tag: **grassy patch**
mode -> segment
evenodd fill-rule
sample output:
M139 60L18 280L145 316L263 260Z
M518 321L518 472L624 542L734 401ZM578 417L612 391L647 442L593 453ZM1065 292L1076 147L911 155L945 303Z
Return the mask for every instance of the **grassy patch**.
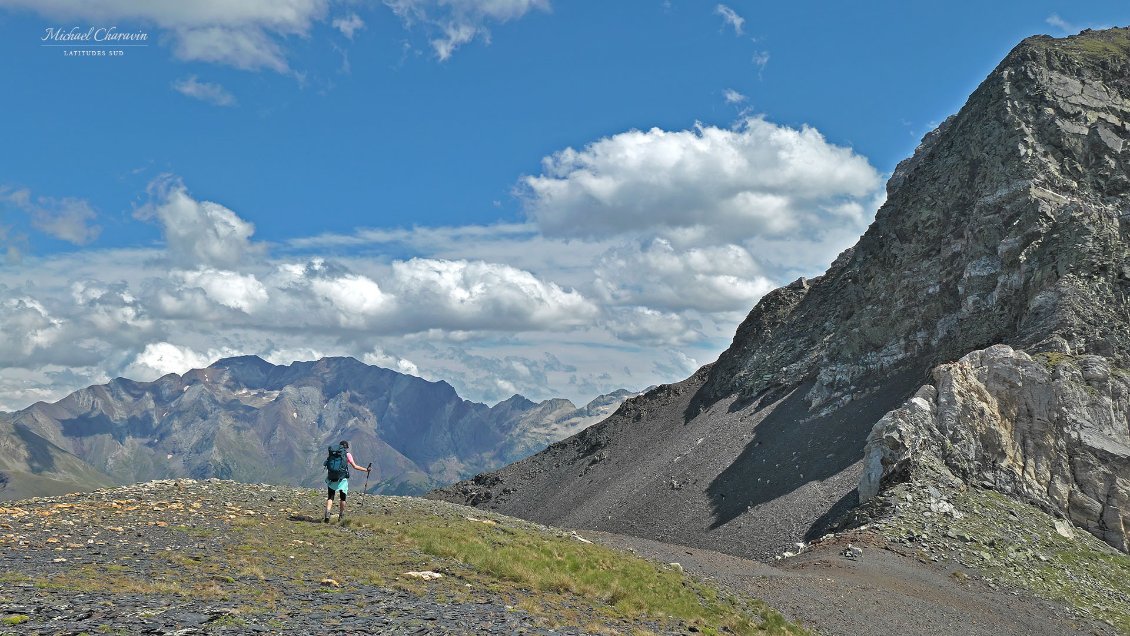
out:
M1070 42L1065 48L1088 57L1097 57L1101 58L1112 57L1125 57L1130 51L1130 42L1124 36L1111 38L1081 37Z
M380 515L356 515L342 524L294 523L236 524L229 560L269 581L280 580L324 592L326 600L349 585L364 584L403 590L455 603L481 599L499 599L544 619L549 625L590 627L594 619L623 627L624 623L649 622L656 625L693 627L701 634L805 634L761 602L732 598L677 572L633 556L563 536L507 524L474 522L454 513L446 515L424 514L404 505ZM409 571L436 571L444 577L426 582L406 575Z
M30 620L29 616L21 614L16 614L7 616L0 620L4 625L11 626L18 625Z
M1100 60L1113 57L1125 57L1130 54L1130 36L1125 31L1117 30L1101 31L1078 35L1070 38L1051 40L1039 44L1044 47L1053 47L1058 50L1068 52L1079 58L1086 60Z
M174 552L167 555L154 556L145 571L139 572L135 569L118 563L87 564L73 568L63 577L46 577L32 579L38 588L88 592L125 593L207 599L212 600L230 597L262 597L261 591L227 576L230 585L223 585L224 574L217 574L219 567L215 562L192 558Z
M194 527L183 525L173 526L173 529L195 538L209 538L215 535L216 531L210 528Z
M1068 354L1057 352L1041 352L1033 355L1033 359L1042 363L1049 372L1054 371L1059 365L1064 363L1075 364L1074 356Z
M226 614L211 622L211 626L220 627L228 627L235 628L247 626L247 621L240 617L233 614Z
M390 542L431 557L431 568L439 567L458 580L502 594L537 592L537 605L549 608L523 607L532 613L546 613L575 625L568 611L569 601L580 599L612 620L663 622L670 618L707 634L800 633L769 607L728 597L677 572L608 548L519 528L455 518L429 517L405 524L394 517L366 516L350 521L351 527L380 533L379 543Z

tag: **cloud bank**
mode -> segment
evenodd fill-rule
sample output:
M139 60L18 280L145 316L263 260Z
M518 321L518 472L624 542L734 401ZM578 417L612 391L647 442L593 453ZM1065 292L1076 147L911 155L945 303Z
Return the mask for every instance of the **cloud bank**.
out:
M257 354L276 363L340 354L452 384L466 397L489 402L520 392L536 400L563 395L583 402L598 393L678 380L728 346L736 326L764 293L799 276L818 273L867 226L883 196L879 175L862 156L830 143L813 128L792 129L751 117L728 129L701 125L688 130L633 130L545 156L540 174L519 177L516 189L526 209L526 222L457 227L360 229L351 234L299 237L279 246L256 241L254 224L221 202L198 199L177 176L154 179L134 217L160 230L160 246L60 254L0 267L0 410L27 406L23 401L61 397L65 391L120 375L146 380L204 365L223 355ZM83 208L9 189L3 192L10 204L58 211ZM396 258L372 258L373 252L401 254ZM90 217L73 215L89 228Z

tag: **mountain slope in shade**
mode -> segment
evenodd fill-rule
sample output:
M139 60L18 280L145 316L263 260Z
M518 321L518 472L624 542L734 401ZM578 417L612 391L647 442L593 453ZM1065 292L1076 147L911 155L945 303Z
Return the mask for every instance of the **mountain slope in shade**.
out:
M246 482L310 485L321 483L326 447L347 438L358 462L373 463L370 490L411 495L521 458L600 419L600 408L577 408L563 399L536 404L518 395L493 407L461 399L451 386L360 363L352 358L331 358L276 367L253 355L221 360L207 368L165 376L153 382L136 382L122 378L78 391L53 404L40 403L0 418L0 446L5 449L0 497L10 498L172 477L228 478ZM613 406L629 394L618 393L610 398Z
M1130 260L1130 29L1114 29L1061 39L1038 35L1019 44L974 92L961 111L927 136L913 156L899 165L888 184L888 197L868 231L819 278L803 279L765 295L738 329L731 348L690 378L627 401L610 419L523 461L432 494L554 524L599 529L765 558L822 533L858 502L857 486L864 477L866 497L927 467L942 477L994 488L1067 518L1124 551L1130 512Z
M32 431L24 425L5 420L4 415L0 413L0 497L7 499L17 499L32 496L61 494L78 490L88 490L114 485L109 477L87 463Z

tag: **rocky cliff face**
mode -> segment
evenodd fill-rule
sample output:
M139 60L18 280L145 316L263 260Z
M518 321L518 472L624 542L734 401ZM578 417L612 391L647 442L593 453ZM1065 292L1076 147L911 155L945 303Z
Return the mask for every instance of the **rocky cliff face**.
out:
M763 556L771 549L812 534L854 504L867 435L880 418L887 422L873 435L864 492L904 474L920 449L929 448L954 472L1039 501L1125 550L1127 404L1120 370L1130 365L1130 29L1114 29L1066 38L1032 37L1019 44L972 94L963 109L924 139L914 156L900 164L888 185L888 197L868 231L819 278L802 279L769 294L754 308L718 361L678 386L681 399L655 392L628 402L607 422L520 464L436 496L477 498L508 512L559 522L582 524ZM998 348L947 366L965 355L1000 344L1038 356L1068 356L1077 362L1079 381L1039 375L1038 363L1003 362ZM586 491L586 501L570 501L571 508L531 500L528 492ZM963 368L968 382L937 380L909 403L918 388ZM642 486L598 485L624 478ZM923 409L950 393L964 397ZM692 455L701 456L694 466L676 465ZM995 381L1012 374L1021 385Z
M28 496L169 477L226 478L248 482L305 485L320 484L327 446L348 438L358 462L373 462L372 490L404 494L421 492L521 458L600 419L601 408L577 408L565 399L536 404L518 395L493 407L462 400L451 386L363 364L351 358L332 358L277 367L252 356L222 360L209 367L144 383L121 379L80 390L54 404L40 403L0 419L0 447L8 449L0 466L4 480L0 497ZM627 393L607 397L616 405Z
M1072 522L1123 551L1129 551L1130 505L1130 371L1112 366L1106 357L1090 355L1037 354L1035 358L1003 344L970 353L958 361L934 368L934 383L925 385L903 406L886 414L871 431L865 450L865 466L859 489L861 499L867 501L888 483L906 479L912 474L941 470L968 483L1011 494L1068 517Z

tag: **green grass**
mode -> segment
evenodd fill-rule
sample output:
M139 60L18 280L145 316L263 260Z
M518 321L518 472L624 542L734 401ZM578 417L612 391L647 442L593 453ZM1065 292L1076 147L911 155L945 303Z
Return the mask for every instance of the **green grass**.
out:
M192 527L184 525L171 526L175 530L182 532L191 537L198 538L210 538L215 534L215 530L208 528Z
M4 625L12 626L20 624L30 620L29 616L21 614L16 614L7 616L0 620Z
M227 614L211 622L209 626L222 627L243 627L247 625L247 621L233 614Z
M343 588L360 582L453 601L500 598L553 624L591 628L591 618L576 610L577 605L593 608L604 624L622 625L641 621L694 628L702 634L806 634L762 602L732 598L683 574L633 556L570 538L502 523L490 524L468 520L456 514L445 516L426 515L410 510L398 510L382 515L359 515L347 520L344 526L294 522L282 528L239 524L240 536L231 558L235 562L254 561L267 579L288 578L294 583L318 587L327 600ZM405 576L406 571L439 571L444 577L427 582ZM334 579L342 588L321 581Z
M634 621L675 619L706 634L802 633L762 603L742 602L722 594L715 589L693 581L681 573L617 551L565 537L551 536L515 527L466 520L431 517L412 523L399 523L395 518L367 516L349 521L349 527L377 532L394 544L435 558L430 565L441 567L461 581L502 593L537 592L540 603L565 606L565 599L582 599L611 619Z
M1125 36L1111 39L1103 39L1085 36L1072 41L1063 48L1091 57L1125 57L1130 54L1130 43Z
M1042 47L1053 47L1058 50L1065 51L1085 60L1101 60L1114 57L1120 57L1124 58L1130 56L1130 33L1123 30L1094 32L1063 39L1057 39L1038 43Z
M1049 372L1053 371L1062 363L1075 364L1074 356L1068 354L1057 352L1041 352L1033 355L1033 359L1043 363Z

